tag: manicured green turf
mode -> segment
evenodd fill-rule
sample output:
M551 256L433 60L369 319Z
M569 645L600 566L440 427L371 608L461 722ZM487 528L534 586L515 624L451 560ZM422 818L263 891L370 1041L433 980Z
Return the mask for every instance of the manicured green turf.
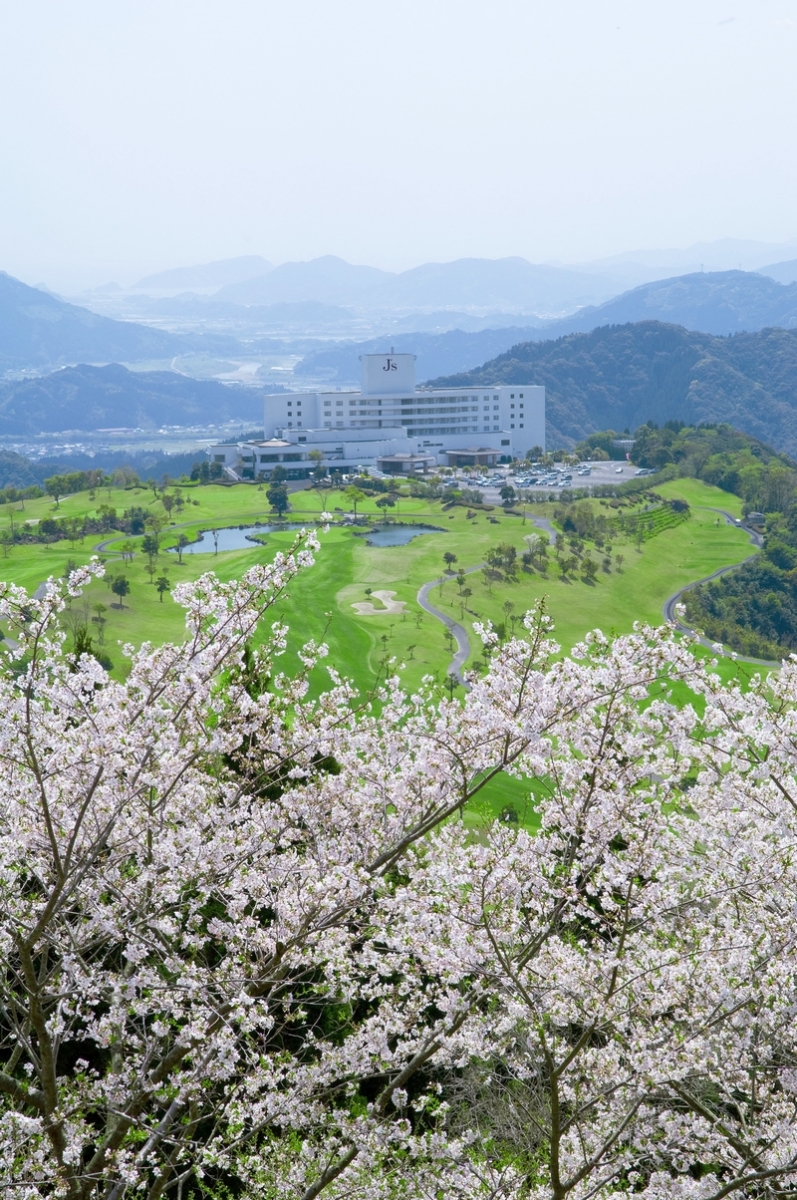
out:
M442 575L446 550L458 556L454 569L478 567L490 547L508 541L521 553L534 524L496 509L468 519L462 506L445 512L439 502L403 498L389 516L396 521L426 521L445 533L418 537L404 547L372 548L352 530L334 527L322 537L316 567L295 580L277 615L292 627L285 667L291 669L297 647L310 638L323 639L330 645L330 661L365 690L370 689L387 659L405 663L404 679L413 688L427 672L444 681L452 652L441 624L417 606L418 587ZM465 607L453 578L431 592L432 602L469 628L475 619L505 620L504 603L510 601L513 616L521 616L536 600L545 597L556 626L556 637L566 651L592 627L615 633L627 632L636 620L660 623L663 600L679 587L752 553L746 534L721 520L710 508L740 510L737 498L693 480L678 480L659 489L664 496L686 498L691 506L690 519L647 540L640 548L615 536L611 571L600 571L595 584L559 579L552 553L547 577L518 571L517 583L499 579L488 588L479 570L467 575L472 594ZM62 575L68 560L84 563L104 540L108 575L126 574L131 590L122 608L103 580L86 590L87 617L97 616L93 605L105 604L104 641L118 675L126 668L117 643L174 640L182 637L183 615L167 593L162 602L149 578L145 556L138 552L130 564L116 556L125 535L116 532L68 543L16 545L0 564L0 576L33 589L50 574ZM212 486L179 488L185 505L163 529L154 577L165 573L172 584L212 570L226 580L290 545L294 535L288 531L269 534L261 547L219 554L185 554L181 565L166 549L182 530L193 539L201 529L271 519L265 491L256 486ZM100 490L92 500L87 492L64 498L57 510L49 498L13 506L14 524L50 516L85 516L107 503L121 512L135 504L166 521L163 503L146 489ZM351 507L341 492L293 492L289 520L317 520L325 508L340 518ZM351 605L369 599L365 589L392 591L405 610L390 614L374 599L375 615L359 615ZM372 497L358 505L359 515L383 518ZM10 523L12 507L0 508L0 531ZM481 647L472 634L472 665ZM552 516L552 505L527 510ZM615 511L594 501L598 510L611 517ZM616 555L625 557L618 570Z
M421 584L442 577L446 550L458 556L453 569L479 567L490 547L509 541L521 555L534 523L496 509L468 519L464 507L444 511L440 503L404 498L390 513L390 520L425 522L445 532L418 537L404 547L372 548L352 529L333 526L322 538L315 568L297 577L274 616L290 625L289 647L282 664L288 672L298 666L297 649L310 638L329 644L329 663L367 693L389 660L404 664L403 679L412 690L427 673L444 682L452 652L441 624L418 607L416 596ZM664 485L658 492L667 498L684 498L691 506L689 519L646 540L641 547L614 536L611 572L600 571L595 584L559 579L552 552L547 577L518 570L517 581L497 580L488 588L478 569L466 577L473 594L465 603L453 578L431 591L432 602L471 629L474 619L506 620L504 605L508 600L518 618L538 599L545 598L556 625L555 636L565 651L596 626L608 633L627 633L637 619L658 625L664 600L678 588L752 552L746 533L719 519L713 508L741 514L739 499L688 478ZM93 583L74 607L83 611L97 642L96 605L104 605L104 648L112 660L114 676L123 677L126 667L119 643L163 642L183 637L183 614L168 594L161 600L148 575L146 558L139 550L131 562L122 562L117 548L128 536L114 532L71 542L15 545L0 563L0 577L25 586L31 593L50 574L62 576L69 560L84 564L104 541L107 576L125 574L131 586L122 608L104 580ZM182 563L166 551L183 531L193 540L201 530L272 520L264 489L250 485L230 486L180 487L184 507L160 532L162 550L155 563L155 578L165 573L172 585L213 570L223 581L237 577L248 567L290 546L295 535L287 530L267 535L263 545L224 554L184 554ZM146 489L100 490L93 499L86 493L64 498L57 510L49 498L0 508L0 530L45 517L84 517L107 503L120 512L136 505L166 521L163 503ZM501 776L488 785L466 812L466 823L474 829L511 809L526 826L535 827L534 804L527 784ZM325 508L341 519L351 506L339 492L304 491L292 494L290 520L317 521ZM405 605L401 613L388 613L365 589L391 591ZM748 676L753 669L721 659L718 669L723 678ZM358 515L384 520L373 497L358 505ZM370 616L358 615L352 604L370 600L379 611ZM528 513L552 517L553 505L529 507ZM480 644L471 631L471 667L478 660ZM596 509L610 517L617 513L595 501ZM314 686L326 685L323 671Z
M668 482L656 488L657 493L668 499L684 499L692 506L711 507L725 511L738 518L742 516L742 502L739 497L718 488L710 487L698 480L689 477Z
M518 573L517 584L505 581L489 586L478 572L467 579L473 592L464 623L487 619L496 624L507 620L503 606L507 600L514 606L512 615L524 613L535 601L544 597L556 627L556 638L567 651L589 630L598 627L609 633L628 632L637 620L659 625L663 601L681 587L725 565L743 560L754 551L745 532L728 524L707 508L692 507L688 520L644 542L641 547L620 539L613 539L614 555L610 572L600 571L594 584L583 582L579 575L563 582L554 566L556 559L551 554L547 575ZM446 584L432 593L433 602L459 620L462 608L458 602L456 584ZM699 499L708 506L727 495L689 480L691 503ZM622 566L617 566L617 554L623 554ZM592 556L600 560L601 554L593 550Z

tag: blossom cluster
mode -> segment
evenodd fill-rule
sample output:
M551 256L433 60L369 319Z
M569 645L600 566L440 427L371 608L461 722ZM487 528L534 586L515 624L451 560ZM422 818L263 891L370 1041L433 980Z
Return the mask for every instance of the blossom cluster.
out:
M365 698L325 663L325 646L305 645L298 674L279 670L288 635L276 607L319 546L303 532L291 551L225 585L209 574L173 593L186 612L186 638L180 645L130 647L126 681L113 681L92 657L66 654L59 621L65 605L101 567L94 563L35 599L7 584L0 593L0 616L10 625L16 647L0 685L0 1180L13 1200L232 1193L254 1197L518 1197L585 1200L634 1192L648 1200L707 1200L793 1191L797 1180L797 1045L795 1041L797 663L787 663L771 685L727 686L669 629L642 628L612 641L593 633L567 658L558 657L546 612L535 609L461 701L442 696L431 681L409 694L396 676ZM540 825L464 821L494 780L509 776L526 788ZM326 687L309 685L326 668Z

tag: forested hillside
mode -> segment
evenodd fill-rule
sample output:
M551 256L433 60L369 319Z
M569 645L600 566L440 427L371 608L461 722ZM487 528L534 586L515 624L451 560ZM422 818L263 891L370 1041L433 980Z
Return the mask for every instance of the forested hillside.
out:
M763 550L739 568L685 594L688 622L711 638L749 656L775 660L797 651L797 464L725 425L714 428L681 428L673 421L668 429L645 426L637 430L632 456L641 466L663 469L666 474L692 475L742 498L744 511L765 513L765 540Z
M117 363L104 366L68 367L44 377L0 384L0 433L32 435L69 429L87 431L111 427L158 428L164 425L216 424L232 419L262 421L262 392L256 389L231 386L219 382L196 380L174 372L132 372Z
M227 353L240 347L234 338L216 334L175 334L127 321L112 320L25 284L0 270L0 370L54 366L61 363L127 361L163 358L196 349Z
M571 446L591 433L603 429L630 430L652 418L660 423L676 418L689 424L726 422L779 449L797 455L797 330L771 329L724 338L687 331L681 327L652 321L600 328L586 334L573 334L551 342L518 344L476 370L433 380L434 386L478 386L502 383L545 384L547 395L547 428L550 447Z
M591 330L601 326L651 319L682 325L687 329L722 335L744 331L756 331L770 327L794 328L797 324L797 283L785 284L755 272L734 270L696 273L648 282L611 299L600 305L587 307L550 325L550 336Z

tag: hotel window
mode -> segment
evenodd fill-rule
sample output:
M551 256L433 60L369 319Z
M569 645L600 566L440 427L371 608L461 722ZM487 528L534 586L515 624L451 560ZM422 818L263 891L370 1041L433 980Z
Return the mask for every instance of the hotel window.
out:
M494 411L498 411L499 406L496 404L494 404L493 407Z
M511 394L510 397L511 400L513 400L515 399L515 395L513 394Z

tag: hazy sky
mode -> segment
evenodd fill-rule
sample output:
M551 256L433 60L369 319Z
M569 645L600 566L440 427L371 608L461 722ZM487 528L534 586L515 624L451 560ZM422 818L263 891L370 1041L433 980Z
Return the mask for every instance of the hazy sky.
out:
M536 261L593 259L637 246L681 245L728 236L781 242L797 234L797 0L279 0L0 0L0 267L34 283L129 282L151 270L255 252L277 262L329 253L395 270L431 259L519 254Z

